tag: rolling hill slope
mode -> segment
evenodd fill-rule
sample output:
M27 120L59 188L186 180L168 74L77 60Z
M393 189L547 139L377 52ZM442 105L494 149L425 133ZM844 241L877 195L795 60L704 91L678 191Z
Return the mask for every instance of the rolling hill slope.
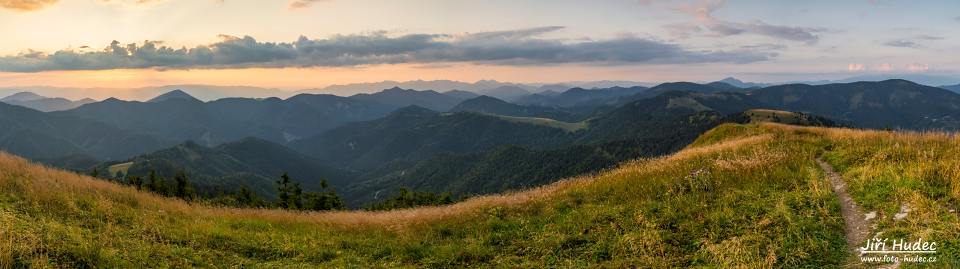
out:
M138 156L119 164L101 165L100 171L108 171L110 166L127 165L122 174L139 176L145 179L152 170L159 176L171 179L179 172L185 172L199 193L211 195L219 191L230 193L236 192L241 186L246 187L259 196L274 199L276 195L274 182L276 177L288 172L295 182L300 183L307 191L319 190L321 178L327 180L335 187L346 185L354 175L346 171L331 167L320 161L303 155L281 145L255 138L247 138L238 141L222 144L212 148L188 142L169 148ZM116 171L110 171L109 177L116 175Z
M57 159L67 156L89 156L104 160L115 160L128 158L136 154L153 150L169 145L168 142L149 136L121 129L95 121L71 116L45 113L31 109L0 102L0 150L9 152L35 160L50 160Z
M588 175L521 192L473 198L455 205L383 212L296 213L278 210L214 208L155 196L103 181L37 166L19 158L0 154L0 227L0 265L78 267L94 266L115 267L159 266L324 267L370 266L375 267L577 267L596 266L619 267L838 267L858 264L845 242L837 199L816 162L818 155L838 168L853 198L868 211L876 211L876 232L940 242L938 268L959 266L960 221L955 211L960 194L960 141L948 134L923 134L764 125L723 125L709 132L686 149L670 156L634 161L596 175Z
M493 97L485 96L481 96L465 100L449 110L451 112L472 112L521 117L534 117L547 118L562 121L574 122L582 120L583 116L572 112L556 108L539 106L513 104Z
M932 130L939 129L956 130L960 129L960 95L945 89L921 85L905 80L894 79L876 82L861 82L820 85L792 84L775 86L753 90L751 96L769 108L810 113L834 119L853 126L878 129L883 128L892 128L916 130Z
M501 145L510 144L543 147L561 146L571 141L574 136L562 128L542 125L508 121L495 116L472 113L441 113L417 106L410 106L398 110L383 118L371 121L354 123L291 143L291 147L306 154L342 167L361 170L366 170L392 163L409 163L444 152L457 153L476 152L492 149Z

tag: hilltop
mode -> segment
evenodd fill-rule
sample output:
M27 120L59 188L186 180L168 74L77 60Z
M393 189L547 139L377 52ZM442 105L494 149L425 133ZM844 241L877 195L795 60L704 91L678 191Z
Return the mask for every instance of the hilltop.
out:
M958 267L960 224L956 211L960 197L960 140L950 133L909 133L762 124L724 124L708 132L680 152L663 157L639 159L596 174L572 178L534 189L499 195L476 197L454 205L382 212L299 213L280 210L219 208L156 196L100 180L39 166L9 155L0 155L0 226L7 227L0 232L0 265L83 267L193 266L338 267L361 264L374 267L453 267L476 266L557 267L573 266L646 267L842 267L858 263L845 241L839 203L817 162L818 158L836 167L853 199L874 216L874 232L940 242L938 267Z

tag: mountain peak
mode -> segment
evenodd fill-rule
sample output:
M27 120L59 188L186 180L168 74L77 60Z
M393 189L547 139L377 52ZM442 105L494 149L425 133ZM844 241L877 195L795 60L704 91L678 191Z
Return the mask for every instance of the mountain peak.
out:
M20 92L13 94L2 99L0 99L0 101L8 102L9 101L21 101L19 102L37 100L47 98L47 97L42 96L32 92Z
M149 103L157 103L169 100L175 100L173 99L182 100L195 101L200 102L199 100L179 89L173 90L153 98L147 101Z
M437 114L438 112L416 105L410 105L398 109L391 113L390 116L432 116Z
M733 77L727 77L723 79L718 81L719 82L721 82L733 85L742 84L744 84L745 83L741 80L737 79Z
M737 79L733 77L727 77L723 79L715 82L719 82L727 84L731 86L744 89L749 88L762 87L771 86L768 84L759 83L751 82L745 82L741 80Z
M506 102L502 100L491 96L486 95L482 95L477 97L466 100L464 101L477 102L488 102L502 103Z

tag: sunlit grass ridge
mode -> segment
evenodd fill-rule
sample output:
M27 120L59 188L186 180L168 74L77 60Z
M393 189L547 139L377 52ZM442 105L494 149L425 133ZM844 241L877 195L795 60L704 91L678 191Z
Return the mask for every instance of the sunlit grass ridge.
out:
M31 265L70 267L97 265L103 267L235 266L268 267L286 266L461 267L465 266L576 267L589 265L659 267L698 266L794 267L799 266L824 267L849 263L837 201L814 161L819 154L838 167L850 183L851 193L869 210L880 210L885 216L901 206L874 201L876 180L888 180L895 201L908 201L914 209L907 221L880 222L881 232L918 234L953 244L957 237L957 216L947 208L956 208L960 162L956 138L948 134L913 134L765 125L723 125L707 133L686 149L673 155L632 161L612 170L573 178L538 188L499 195L477 197L454 205L380 212L303 213L279 210L218 208L159 197L114 184L39 166L9 155L0 155L0 227L0 267ZM945 257L956 260L956 247L945 247Z

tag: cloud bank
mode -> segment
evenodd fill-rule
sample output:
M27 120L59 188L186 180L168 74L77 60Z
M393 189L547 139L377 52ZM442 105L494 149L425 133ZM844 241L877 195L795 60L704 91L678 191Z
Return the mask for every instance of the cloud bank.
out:
M289 6L291 9L295 9L306 8L315 3L319 2L328 1L326 0L294 0L290 2Z
M44 8L59 1L57 0L0 0L0 7L20 11L32 11Z
M674 24L666 25L667 30L676 36L684 37L696 33L707 31L712 34L725 37L729 36L745 34L751 34L764 36L786 40L810 43L815 43L820 40L818 34L827 30L823 28L811 27L800 27L776 25L769 24L762 21L755 21L746 23L729 21L720 19L713 16L714 12L722 7L726 4L726 0L705 0L695 4L683 5L675 8L677 11L688 14L694 17L694 21L687 23Z
M58 70L89 70L154 68L163 69L273 67L328 67L409 63L450 63L459 62L492 65L541 65L575 63L603 65L718 63L747 63L766 60L777 55L765 49L747 48L730 51L704 50L690 50L679 45L650 39L628 37L606 40L569 42L564 40L538 38L542 34L564 28L554 26L516 30L453 35L441 34L411 34L392 37L383 32L361 35L339 35L323 39L311 39L304 37L289 43L262 42L250 37L221 36L222 40L216 43L188 48L173 48L156 41L146 41L142 43L124 44L114 41L102 50L62 50L51 53L28 51L16 55L0 57L0 71L13 72L34 72Z

